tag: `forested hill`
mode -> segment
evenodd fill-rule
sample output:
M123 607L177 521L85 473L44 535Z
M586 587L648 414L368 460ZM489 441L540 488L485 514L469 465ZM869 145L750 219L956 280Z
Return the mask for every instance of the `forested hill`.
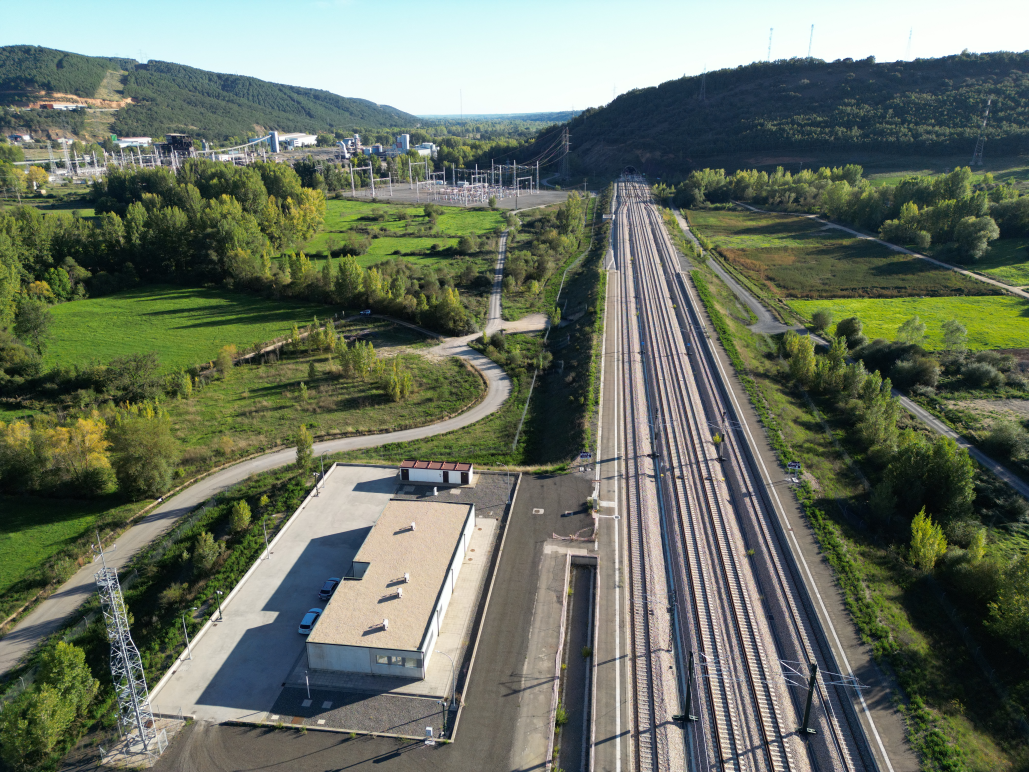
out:
M687 77L621 95L606 107L588 110L570 122L575 168L596 173L613 173L629 163L655 174L683 172L716 160L720 165L774 163L776 158L835 158L839 163L860 159L860 153L907 155L952 153L972 155L987 98L993 99L988 128L987 152L994 155L1013 155L1029 151L1029 53L962 54L943 58L878 64L874 61L795 59L749 65L706 73L706 100L699 100L702 76Z
M327 91L272 83L250 77L215 73L172 63L153 61L141 65L135 61L89 57L33 46L0 47L0 91L54 91L86 97L95 96L108 71L120 72L118 98L132 98L135 103L120 109L110 130L123 136L160 136L169 132L182 132L213 140L252 136L258 128L310 132L411 125L419 122L414 116L388 106L381 106L367 100L346 98Z

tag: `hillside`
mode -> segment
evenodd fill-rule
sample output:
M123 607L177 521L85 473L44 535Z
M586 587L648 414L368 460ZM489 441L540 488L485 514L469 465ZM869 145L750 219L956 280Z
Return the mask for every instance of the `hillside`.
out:
M252 136L257 130L306 131L347 130L416 124L418 119L397 109L365 100L342 97L327 91L271 83L250 77L215 73L167 62L151 61L143 65L131 60L90 57L33 46L0 46L0 87L4 102L13 103L47 91L87 98L97 97L110 71L121 78L117 95L134 101L116 112L110 131L122 136L160 136L169 132L183 132L211 140ZM43 127L51 120L58 126L67 127L67 118L48 111L5 109L1 127L20 125Z
M1029 151L1029 63L1029 52L1018 53L966 54L907 62L876 63L874 59L827 62L815 59L795 59L749 65L706 73L706 100L699 100L702 76L686 77L621 95L606 107L588 110L571 121L574 169L610 175L629 163L653 174L679 174L704 165L752 165L829 160L833 163L864 162L869 157L955 154L972 156L986 99L993 98L987 134L987 154L1012 156Z

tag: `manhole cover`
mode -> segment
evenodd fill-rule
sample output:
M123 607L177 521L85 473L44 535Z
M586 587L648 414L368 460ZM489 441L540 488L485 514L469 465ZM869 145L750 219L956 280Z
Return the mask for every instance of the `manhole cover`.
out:
M532 514L536 515L540 515L544 514L544 509L540 508L535 508L532 510Z

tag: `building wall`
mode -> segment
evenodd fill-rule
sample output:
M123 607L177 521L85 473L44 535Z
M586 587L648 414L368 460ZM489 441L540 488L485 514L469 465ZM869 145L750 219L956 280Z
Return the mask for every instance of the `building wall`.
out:
M413 468L409 470L409 481L443 483L443 470L421 469L415 469Z
M470 510L445 578L429 627L420 648L424 656L423 666L427 668L435 648L434 644L439 635L441 627L469 547L475 525L475 509L473 504Z
M316 643L308 643L307 647L310 668L317 670L340 671L421 679L425 677L425 663L421 652L414 651L394 650ZM384 664L378 661L383 657L391 660L398 658L409 661L413 659L423 661L420 667L408 667L401 664Z

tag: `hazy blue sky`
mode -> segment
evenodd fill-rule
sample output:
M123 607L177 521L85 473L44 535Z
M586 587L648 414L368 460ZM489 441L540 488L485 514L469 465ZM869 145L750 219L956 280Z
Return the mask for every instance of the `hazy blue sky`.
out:
M778 1L735 0L610 2L603 0L527 0L512 1L432 0L176 0L172 2L97 2L93 0L31 0L31 14L5 15L0 44L34 44L88 54L172 61L204 69L249 75L277 82L320 88L393 106L417 114L459 113L462 93L464 113L507 113L578 109L608 103L612 95L689 74L765 59L770 27L774 27L772 59L806 55L811 24L815 25L812 55L824 59L876 57L880 62L908 58L908 35L913 28L910 57L1029 48L1029 5L1023 0L956 2L952 0Z

